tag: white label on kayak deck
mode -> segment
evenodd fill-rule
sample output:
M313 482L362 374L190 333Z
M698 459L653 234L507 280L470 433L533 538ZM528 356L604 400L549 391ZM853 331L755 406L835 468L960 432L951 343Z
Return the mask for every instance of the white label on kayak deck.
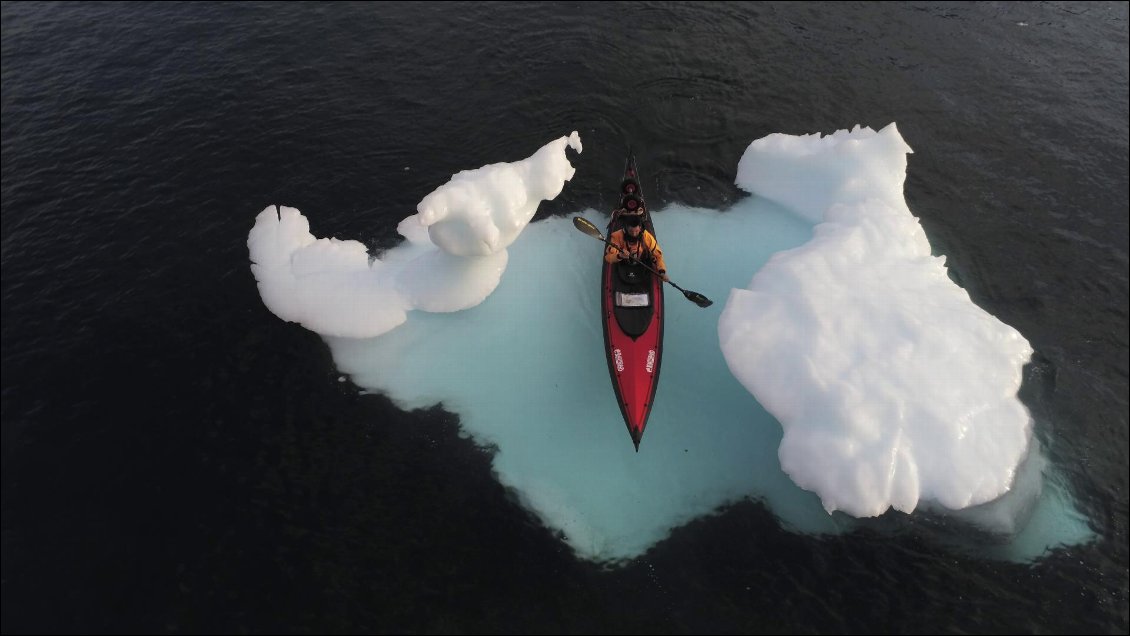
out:
M648 373L652 373L654 368L656 357L656 351L654 349L649 350L648 355L646 361L646 370Z
M616 292L616 305L620 307L647 307L649 304L649 297L647 293L630 293Z
M614 361L617 371L622 373L624 370L624 363L622 353L620 349L614 349L613 353Z

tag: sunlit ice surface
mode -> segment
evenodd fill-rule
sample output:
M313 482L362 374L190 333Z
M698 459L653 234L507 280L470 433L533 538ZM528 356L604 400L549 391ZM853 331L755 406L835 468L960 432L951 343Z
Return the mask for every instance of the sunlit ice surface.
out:
M630 442L609 383L599 316L600 244L560 217L529 224L538 202L555 197L573 173L564 148L581 149L576 134L553 141L526 160L463 172L431 194L399 225L405 243L374 258L357 242L314 239L297 209L263 210L248 241L263 300L274 313L325 335L339 369L367 390L381 392L408 410L442 404L477 443L493 448L495 475L583 558L613 562L637 556L688 521L745 498L763 501L792 530L809 533L842 533L889 509L955 517L994 536L995 555L1030 560L1056 544L1085 542L1091 535L1065 492L1047 473L1027 412L1016 398L1020 369L1031 352L1023 337L979 309L948 279L901 195L908 149L893 125L878 133L867 129L801 137L777 135L752 143L739 165L738 184L755 194L722 211L670 206L653 214L673 281L720 302L704 310L670 289L659 392L638 454ZM974 326L953 328L947 312L901 315L914 306L942 302ZM943 376L988 363L997 371L954 383ZM603 228L607 213L589 210L578 213ZM763 307L747 297L769 293Z

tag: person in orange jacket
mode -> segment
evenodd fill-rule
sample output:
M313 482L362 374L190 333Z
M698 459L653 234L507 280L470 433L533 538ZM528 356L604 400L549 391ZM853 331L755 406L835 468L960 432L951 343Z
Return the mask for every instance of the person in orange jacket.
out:
M625 229L617 230L611 234L605 256L606 262L613 263L625 261L633 257L654 268L665 282L669 280L661 248L652 234L643 228L644 210L641 206L637 211L630 212L622 209L617 212Z

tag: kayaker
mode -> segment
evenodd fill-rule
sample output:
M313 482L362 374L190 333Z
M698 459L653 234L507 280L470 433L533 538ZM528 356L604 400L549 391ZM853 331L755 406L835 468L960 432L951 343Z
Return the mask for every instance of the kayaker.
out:
M624 229L617 230L611 234L604 259L609 263L624 261L634 257L655 269L664 281L668 281L662 251L654 236L643 227L644 208L641 207L631 212L621 209L616 212L621 220Z

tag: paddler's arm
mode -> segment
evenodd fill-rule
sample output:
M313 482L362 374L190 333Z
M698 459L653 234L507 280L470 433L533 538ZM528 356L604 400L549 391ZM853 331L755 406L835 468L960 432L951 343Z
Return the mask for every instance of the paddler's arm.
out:
M621 254L622 248L621 246L623 233L622 230L618 230L610 236L609 243L604 256L605 261L609 263L615 263L624 259Z
M650 232L646 232L645 237L645 243L655 260L657 271L667 280L666 270L666 266L664 260L662 251L655 238Z

